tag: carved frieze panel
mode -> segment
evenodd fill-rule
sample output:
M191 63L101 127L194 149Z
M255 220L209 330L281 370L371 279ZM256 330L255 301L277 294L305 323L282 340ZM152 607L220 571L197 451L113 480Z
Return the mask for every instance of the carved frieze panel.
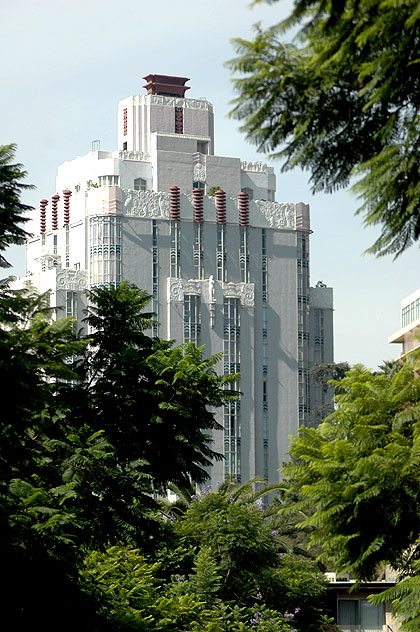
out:
M212 106L207 100L203 99L194 99L161 95L140 95L144 98L148 97L153 105L160 105L178 107L207 110L212 110Z
M228 282L226 283L222 283L223 291L223 296L231 298L239 298L242 305L246 307L254 307L255 301L255 291L253 283L240 283Z
M202 291L202 283L200 280L175 278L171 277L172 278L168 278L168 290L169 302L183 302L185 294L192 294L201 295Z
M267 221L269 226L275 228L286 228L295 229L296 225L295 218L295 203L285 203L255 200L255 202Z
M123 198L124 214L142 217L168 219L169 217L169 193L163 192L140 191L128 190L123 190Z
M119 158L123 160L131 160L147 162L151 162L151 156L149 153L137 151L125 150L121 150L119 153Z
M268 173L268 168L267 164L261 161L241 161L241 169L245 171L258 172Z
M201 163L199 162L194 165L193 176L194 181L198 181L205 182L206 180L206 171L205 166Z
M68 268L58 270L56 277L56 281L57 289L61 289L73 291L84 291L87 287L87 270L76 270Z
M201 280L173 278L168 278L168 297L169 302L183 302L185 294L196 294L202 297L203 302L213 305L217 302L221 301L222 297L239 298L241 304L245 307L254 307L255 301L254 283L216 282L212 276L209 279ZM216 290L216 285L221 288L222 292L217 299L218 293Z

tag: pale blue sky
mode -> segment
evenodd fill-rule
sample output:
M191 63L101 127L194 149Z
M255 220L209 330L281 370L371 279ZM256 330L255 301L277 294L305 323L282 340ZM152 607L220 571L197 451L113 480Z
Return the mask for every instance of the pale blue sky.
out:
M216 153L252 160L264 160L238 131L236 122L226 117L233 94L228 69L222 64L235 54L230 41L234 37L250 37L252 24L260 20L269 25L285 16L291 3L283 0L271 6L261 5L249 10L244 0L118 0L16 0L2 3L2 31L0 45L1 98L0 103L0 144L14 142L19 145L18 160L24 164L29 174L28 180L38 188L24 199L37 208L40 199L54 194L56 165L90 151L92 140L100 139L102 150L116 149L116 108L119 100L129 95L143 93L141 76L152 73L171 74L190 77L188 97L207 97L215 105ZM395 262L390 258L375 259L361 254L373 241L380 229L363 229L361 217L353 217L358 203L348 192L311 196L305 174L298 173L280 174L280 164L272 163L277 171L277 201L305 202L310 204L313 234L311 240L311 283L321 280L335 289L335 361L361 362L372 368L400 354L400 345L387 345L387 337L400 327L400 300L420 285L418 245L413 247ZM11 254L16 274L24 273L24 254L16 248Z

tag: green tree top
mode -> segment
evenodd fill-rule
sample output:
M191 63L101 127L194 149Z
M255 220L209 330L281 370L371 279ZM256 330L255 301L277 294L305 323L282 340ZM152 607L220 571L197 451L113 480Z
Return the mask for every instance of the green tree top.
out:
M35 188L20 181L28 175L21 164L13 164L13 160L16 152L16 145L10 144L11 145L0 146L0 267L6 268L11 266L1 253L11 245L16 244L23 244L25 239L30 235L20 226L29 220L25 215L27 211L32 210L32 207L22 203L20 200L23 191Z
M235 74L234 83L238 95L231 114L242 122L242 129L261 151L267 151L284 160L283 171L298 167L309 171L313 191L331 192L348 185L351 178L356 178L354 189L363 202L360 209L366 225L380 225L380 236L369 250L379 255L391 253L398 255L420 237L420 192L418 158L420 143L419 127L420 87L419 74L420 12L417 0L348 0L344 1L296 0L290 17L266 30L257 25L254 40L235 39L234 44L239 56L228 63ZM292 41L285 42L288 34Z
M212 431L221 428L215 418L215 407L221 406L225 400L237 396L235 392L224 389L236 376L219 376L214 369L221 355L203 359L203 349L191 344L173 348L171 342L148 336L145 330L152 325L152 314L144 311L151 296L125 280L117 288L99 287L89 293L91 303L86 320L94 330L89 336L92 342L80 367L82 381L85 385L85 397L79 399L79 413L82 419L88 415L95 430L104 430L108 439L115 448L122 462L142 460L141 468L151 476L156 490L163 491L170 482L181 486L202 482L208 478L207 469L213 460L222 458L212 448Z
M291 485L291 492L301 497L292 507L307 513L303 525L312 529L311 544L324 550L322 556L336 571L350 572L354 578L371 579L378 565L386 563L410 573L411 563L418 555L417 541L420 534L420 481L419 477L420 417L420 382L414 370L418 364L418 359L414 359L415 366L407 364L396 373L375 374L360 366L356 366L340 381L335 383L337 408L318 429L302 429L291 446L292 461L284 467L286 479Z

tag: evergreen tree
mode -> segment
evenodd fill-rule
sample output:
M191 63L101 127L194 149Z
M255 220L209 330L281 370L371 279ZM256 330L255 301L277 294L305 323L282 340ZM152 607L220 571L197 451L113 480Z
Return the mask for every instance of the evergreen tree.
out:
M215 408L221 406L226 399L237 396L234 392L225 390L225 386L234 380L234 376L219 377L214 369L220 356L203 359L201 350L190 344L174 348L169 342L147 336L143 331L152 324L152 315L143 311L151 297L126 281L117 288L100 287L90 292L91 307L86 321L94 330L91 336L92 344L87 351L82 368L86 385L85 394L88 410L80 409L80 416L90 416L95 428L104 430L108 439L116 449L121 464L136 461L141 471L148 471L155 490L164 491L170 483L182 486L202 482L208 477L207 469L213 460L222 458L211 448L212 440L211 431L221 427L215 419Z
M23 244L25 240L29 235L21 225L29 220L25 214L33 208L21 202L21 194L26 190L35 188L33 186L20 182L28 175L21 164L13 164L13 160L16 152L16 145L12 144L8 145L0 145L0 267L6 268L11 266L1 253L6 250L8 246L15 244Z

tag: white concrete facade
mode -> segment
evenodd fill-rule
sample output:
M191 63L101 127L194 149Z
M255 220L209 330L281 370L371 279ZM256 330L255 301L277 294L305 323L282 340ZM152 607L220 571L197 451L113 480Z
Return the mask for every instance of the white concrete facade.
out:
M243 481L258 475L272 481L278 479L278 469L287 457L290 436L309 418L311 406L309 368L314 352L310 300L318 293L309 289L309 206L302 203L275 202L275 171L262 162L248 162L235 158L214 156L213 110L209 101L162 94L149 94L123 99L118 108L118 149L112 152L94 151L59 166L56 184L60 200L41 203L41 231L35 222L27 246L27 277L42 291L52 290L51 300L59 314L74 314L80 322L86 304L85 289L104 283L117 284L125 278L150 292L159 324L155 334L181 342L192 341L205 346L205 355L224 352L220 372L240 372L241 400L216 413L225 430L215 434L214 448L225 456L225 461L215 464L210 474L214 485L229 475ZM329 319L324 326L329 343L325 345L324 361L332 361L332 294L328 296ZM200 195L218 187L226 193L215 196Z
M402 359L409 353L420 347L420 288L401 300L401 328L395 333L388 337L388 343L398 343L402 344L402 351L399 357Z

